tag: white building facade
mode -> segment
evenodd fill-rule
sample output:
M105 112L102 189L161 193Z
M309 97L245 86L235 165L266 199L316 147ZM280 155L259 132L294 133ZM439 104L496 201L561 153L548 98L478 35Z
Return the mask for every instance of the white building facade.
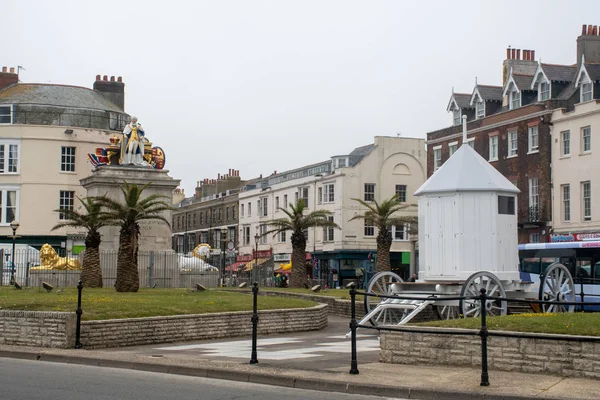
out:
M74 246L83 245L83 234L76 230L63 228L53 231L53 227L61 221L61 215L53 210L62 209L77 209L80 205L77 197L85 197L86 191L80 184L80 179L89 176L93 168L87 160L87 153L95 153L96 148L108 146L110 137L121 132L130 117L124 111L124 84L118 79L97 76L93 89L65 85L20 83L14 71L3 68L0 78L0 237L3 242L11 241L12 231L9 225L14 219L20 223L17 241L38 247L45 243L58 247L65 244L76 253Z
M592 99L575 105L572 110L560 109L553 112L552 144L553 206L553 231L550 235L550 240L555 242L570 241L600 240L600 209L596 200L600 195L600 159L596 156L600 154L600 139L594 137L600 130L600 105L597 100Z
M360 268L368 277L374 270L377 229L361 220L350 221L351 218L367 210L353 198L381 202L397 194L401 201L411 204L417 203L412 193L426 180L425 162L426 158L424 139L377 136L373 144L357 148L348 154L333 156L330 160L281 173L275 173L268 177L258 180L255 185L246 186L239 194L239 254L251 254L255 246L255 234L260 234L258 250L272 250L276 268L279 263L288 263L291 258L292 248L290 238L291 232L275 235L262 235L270 229L265 223L271 219L287 217L279 208L287 208L299 198L303 199L308 212L320 209L331 211L333 220L341 229L314 228L307 231L307 261L313 265L312 276L331 283L333 274L338 274L339 283L343 285L345 280L357 278L356 270ZM411 243L407 227L393 227L392 231L393 241L391 252L392 268L405 277L409 276L410 255ZM410 211L402 211L409 215L418 215L415 207Z

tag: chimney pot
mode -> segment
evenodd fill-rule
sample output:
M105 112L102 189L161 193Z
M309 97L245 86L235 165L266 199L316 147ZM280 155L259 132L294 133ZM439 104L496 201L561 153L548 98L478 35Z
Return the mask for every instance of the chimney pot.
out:
M508 48L506 50L506 58L507 60L511 59L511 50L512 49Z
M5 66L2 67L2 72L5 73L7 73L7 67Z
M111 82L115 82L115 76L111 76L110 79Z
M106 75L103 76L103 81L107 81L108 80L108 76Z
M592 25L588 25L587 29L587 33L588 37L590 35L592 35L592 31L593 27Z
M122 78L120 75L117 79L117 83L118 82L122 83Z
M535 61L535 50L531 50L530 53L530 60Z
M529 50L523 50L523 59L525 60L529 60Z
M516 49L511 49L511 59L516 59Z
M592 34L593 36L597 36L597 26L594 25L592 28Z
M517 53L516 58L517 60L521 60L521 50L519 49L516 50Z
M10 68L10 73L13 74L14 74L15 70L15 68L13 67Z
M101 79L101 75L97 74L99 75L96 75L96 81L100 81Z
M582 26L582 31L581 35L583 36L586 35L587 26L588 25L584 24Z

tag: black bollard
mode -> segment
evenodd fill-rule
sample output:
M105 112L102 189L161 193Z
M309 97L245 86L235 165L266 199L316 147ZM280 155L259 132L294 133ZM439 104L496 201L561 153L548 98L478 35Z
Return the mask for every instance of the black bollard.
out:
M487 353L487 342L488 334L486 318L487 310L487 301L486 289L480 289L481 317L481 328L480 332L481 340L482 367L481 377L481 381L480 386L489 386L488 364Z
M349 373L355 375L360 373L357 367L357 348L356 344L357 334L356 310L355 304L356 292L356 288L354 283L352 283L350 288L351 306L351 319L350 323L351 335L351 368Z
M82 348L82 345L80 340L81 328L81 321L82 311L81 304L83 284L81 280L80 279L77 286L78 292L78 303L76 311L77 318L76 325L76 337L75 348L78 349Z
M253 297L253 312L251 320L252 322L252 348L250 364L254 364L258 363L257 354L257 329L259 317L258 318L257 308L258 284L257 282L254 282L252 287Z

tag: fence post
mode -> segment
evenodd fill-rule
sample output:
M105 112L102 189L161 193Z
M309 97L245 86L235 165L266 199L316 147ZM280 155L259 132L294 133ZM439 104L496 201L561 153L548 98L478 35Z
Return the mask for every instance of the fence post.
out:
M254 282L252 287L253 297L253 312L251 320L252 322L252 348L250 364L254 364L258 363L257 354L257 329L259 317L257 311L257 298L259 289L258 288L258 283Z
M481 328L480 332L481 340L482 370L481 375L481 381L480 386L489 386L488 364L487 353L487 342L488 334L486 317L487 311L487 301L486 288L480 289L481 321Z
M81 305L82 293L83 285L82 280L79 280L77 287L78 293L78 303L76 313L77 317L76 326L76 337L75 348L78 349L82 348L82 345L80 341L81 327L81 322L82 310Z
M357 367L357 348L356 344L357 334L356 310L355 304L356 294L356 287L354 283L351 283L350 287L351 307L351 318L349 326L351 330L351 368L349 373L355 375L360 373Z
M581 271L583 271L583 269L580 269L579 272L580 292L580 294L581 302L584 303L585 299L584 287L583 282L583 277ZM585 306L583 303L581 306L581 311L584 312L585 312Z

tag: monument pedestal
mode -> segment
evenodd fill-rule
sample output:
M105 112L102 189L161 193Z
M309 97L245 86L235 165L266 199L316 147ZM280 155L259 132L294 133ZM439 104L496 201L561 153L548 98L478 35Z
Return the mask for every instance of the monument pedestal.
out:
M173 191L181 182L169 176L167 170L160 170L148 167L120 166L98 166L91 175L81 180L81 184L87 191L87 197L106 196L115 200L123 201L123 195L120 188L125 182L142 186L151 183L143 192L142 198L155 194L166 196L165 201L172 205ZM163 251L172 249L171 234L171 227L162 220L146 220L140 222L139 251ZM119 246L120 226L115 226L101 228L102 239L100 250L117 250ZM168 221L172 220L171 211L163 211L162 216Z

